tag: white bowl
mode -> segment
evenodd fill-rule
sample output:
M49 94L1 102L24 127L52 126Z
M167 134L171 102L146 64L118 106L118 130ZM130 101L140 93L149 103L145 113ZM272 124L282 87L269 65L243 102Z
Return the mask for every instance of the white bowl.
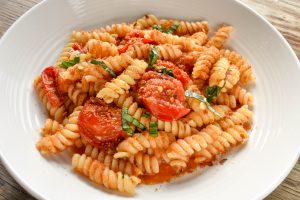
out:
M286 41L274 27L251 9L236 1L202 0L113 0L109 1L99 0L88 1L80 0L69 1L47 0L34 7L17 21L2 38L0 44L0 76L2 96L0 100L1 112L0 119L1 123L0 144L2 160L13 177L34 196L39 199L98 199L123 199L124 197L100 189L71 171L70 156L66 154L55 156L51 159L44 159L35 148L35 144L39 137L38 130L41 126L45 118L45 113L36 96L32 84L34 79L44 67L54 63L73 29L83 29L101 26L118 22L131 21L147 13L153 13L157 16L190 20L206 19L214 29L218 24L225 22L234 26L235 30L229 42L229 46L246 56L253 65L254 72L257 77L257 84L252 90L255 97L255 106L254 127L247 145L237 152L231 154L225 164L212 167L201 173L199 171L162 185L159 190L155 192L159 185L149 186L143 185L138 188L137 194L133 199L151 200L156 199L227 199L259 199L264 197L272 191L287 175L299 157L300 147L300 128L299 123L300 103L300 68L297 58Z

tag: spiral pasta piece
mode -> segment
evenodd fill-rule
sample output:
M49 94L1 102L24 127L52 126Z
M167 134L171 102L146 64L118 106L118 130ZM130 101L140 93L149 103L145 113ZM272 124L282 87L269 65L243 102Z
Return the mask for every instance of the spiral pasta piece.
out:
M79 87L78 84L75 85L71 85L68 90L68 96L74 104L75 106L79 106L83 105L85 101L86 101L88 97L88 93L82 91L81 84Z
M221 120L217 123L225 130L235 125L244 125L247 123L251 123L253 115L252 111L248 109L248 105L244 105L238 109L234 112L227 114L228 115Z
M198 128L200 128L204 125L206 125L214 122L221 119L220 117L209 110L207 109L203 110L200 110L196 112L194 111L190 112L186 117L187 118L193 120L196 124ZM231 110L228 106L224 105L213 105L212 108L216 110L221 116L226 116L229 112L230 114Z
M120 54L122 55L112 56L108 57L102 60L107 66L111 68L114 72L118 74L122 72L124 70L130 65L132 64L134 60L133 60L131 56L127 54Z
M220 51L222 55L222 56L226 57L229 61L237 67L240 73L240 82L243 84L248 84L255 81L255 77L252 72L252 68L251 66L244 57L237 53L238 52L223 49L223 50Z
M149 32L149 37L155 41L160 44L167 44L177 45L181 46L183 51L191 51L195 48L196 44L194 39L186 37L180 36L164 33L161 32L156 30L153 30Z
M80 106L75 108L74 112L68 116L68 120L67 122L62 129L56 132L55 134L46 136L42 138L38 141L36 145L37 149L41 152L41 154L55 153L60 152L73 145L74 143L80 136L79 130L77 125L78 117L79 114L82 108L82 106Z
M130 155L134 155L141 151L147 150L149 148L154 149L158 148L162 149L166 149L174 138L169 134L165 132L161 131L159 131L158 135L159 136L155 137L150 136L148 132L134 134L132 137L129 137L124 140L120 143L118 144L117 148L117 152L119 152L114 155L115 158L125 157L129 157Z
M229 33L233 31L233 27L224 25L226 26L224 26L220 27L215 33L213 37L208 41L207 46L214 46L219 49L222 48L229 37Z
M238 100L241 105L247 105L252 106L253 104L254 98L250 92L247 92L247 90L237 85L236 85L228 92L233 95L234 95L234 97Z
M183 138L192 134L191 128L193 127L188 123L183 122L185 121L180 120L168 122L159 120L157 120L158 127L158 131L159 130L169 133L172 133L172 135L179 138Z
M186 35L191 35L197 32L201 32L205 34L207 34L209 29L207 21L200 21L192 22L186 21L172 20L168 20L162 19L164 20L160 20L159 23L161 25L165 28L169 28L170 27L174 24L178 24L178 26L175 32L174 33L181 36Z
M151 27L156 24L158 24L159 21L155 15L151 14L147 15L146 15L141 18L140 18L134 23L134 27L138 29L146 29Z
M204 149L195 153L195 159L194 161L199 164L203 163L207 163L211 162L215 160L217 155L220 155L225 153L237 146L244 143L248 138L249 137L247 132L243 127L238 125L234 125L234 126L226 130L221 132L214 143L210 144Z
M88 96L96 96L97 93L104 87L106 80L102 78L97 78L96 76L90 75L85 75L87 76L83 76L81 82L81 90L83 93L87 93Z
M69 53L72 48L72 46L73 46L75 42L74 38L71 37L68 42L64 47L58 58L57 58L55 66L59 66L63 61L68 60L69 56Z
M225 105L233 109L236 108L237 104L236 106L236 102L237 100L235 96L227 93L220 93L217 98L216 101L217 103L221 105Z
M186 163L189 159L191 156L195 154L195 152L200 152L203 148L207 148L208 145L214 142L215 138L222 133L222 131L218 126L212 125L208 125L207 127L203 129L199 132L193 135L183 138L185 139L180 139L170 145L167 151L167 155L170 160L170 165L173 166L186 167Z
M238 82L240 78L240 74L239 71L235 65L230 65L226 74L226 82L224 88L223 87L222 92L226 92L234 87Z
M199 57L194 65L192 76L194 79L198 78L203 80L207 80L209 78L209 74L210 70L215 62L219 59L220 55L220 53L218 49L214 47L210 47L205 51L201 53L200 57Z
M95 58L101 58L110 56L114 56L119 54L118 51L117 46L116 46L113 44L107 42L103 42L99 40L94 39L90 39L86 44L87 49L90 54Z
M201 46L205 44L207 42L208 38L207 34L203 32L197 32L195 33L190 37L196 40L197 41L196 44Z
M191 35L197 32L202 32L206 34L207 34L209 29L207 21L203 21L199 22L200 21L195 22L181 21L179 23L179 27L176 29L175 34L182 35L187 35L187 34Z
M226 75L230 65L229 61L225 58L220 58L214 65L210 72L209 85L209 86L213 86L215 85L221 87L222 87L226 78Z
M55 120L49 118L48 117L45 121L43 128L41 130L42 135L44 136L51 135L55 133L63 128L62 124L61 124Z
M116 39L110 34L105 32L101 32L96 30L94 31L89 31L91 32L85 31L74 31L72 32L72 36L76 42L80 42L80 43L84 44L91 39L94 39L109 43L116 44Z
M34 86L37 93L37 94L42 102L44 106L45 106L48 111L50 116L54 118L57 121L61 123L67 114L66 106L64 104L58 107L53 107L48 100L48 99L44 90L41 78L39 75L34 81Z
M159 168L160 162L156 156L150 155L146 153L138 152L138 153L134 155L129 157L129 161L137 167L141 173L142 174L154 174L159 173Z
M106 103L110 103L121 95L127 92L130 88L132 86L136 84L136 80L139 80L145 71L147 67L148 66L146 62L138 60L135 60L132 65L131 65L120 75L116 78L111 81L106 83L104 88L98 92L97 97L99 98L103 98Z
M106 166L99 161L98 160L94 160L90 157L87 157L84 153L83 155L75 154L74 154L72 158L72 165L73 169L80 173L81 173L86 176L92 181L98 184L100 184L109 189L120 191L120 192L129 194L133 195L135 192L135 187L141 182L140 179L135 176L129 176L121 172L117 172L117 173L111 170Z
M163 44L165 45L158 45L156 46L158 50L159 59L162 60L166 60L173 61L177 59L182 55L182 51L181 51L179 46L167 44ZM128 53L132 58L143 59L148 59L150 49L150 45L148 44L134 44L128 49Z
M120 171L121 172L125 174L132 175L140 175L142 172L131 162L130 162L126 159L117 159L113 157L114 151L115 150L110 149L107 151L100 150L96 147L93 146L89 144L87 144L85 148L85 155L89 156L93 159L97 159L98 160L106 166L110 168L112 170L116 172Z
M121 38L125 37L125 35L133 30L133 26L131 25L129 25L125 23L120 23L122 24L115 24L108 26L100 28L100 31L109 33L110 34L117 34L119 38Z

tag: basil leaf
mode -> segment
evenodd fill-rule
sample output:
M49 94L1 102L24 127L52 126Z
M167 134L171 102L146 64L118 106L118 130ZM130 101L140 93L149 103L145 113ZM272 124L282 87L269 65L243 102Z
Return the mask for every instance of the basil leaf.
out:
M175 78L177 77L175 76L174 73L172 69L168 69L168 68L163 67L159 69L158 72L161 73L166 74Z
M126 119L125 115L129 114L128 113L128 109L125 107L123 107L121 112L122 116L122 129L128 133L129 135L133 135L134 132L129 125L127 120Z
M151 116L150 112L147 111L143 113L142 116L147 117L145 118L150 118Z
M155 26L154 24L152 28L156 30L158 30L162 32L164 32L162 26L160 25L155 24Z
M224 117L219 113L212 107L211 106L206 98L206 97L203 96L193 92L189 90L186 90L185 92L185 96L191 98L195 98L193 99L199 100L199 101L204 103L208 109L216 115L220 117L220 118Z
M176 31L179 26L179 24L174 24L168 29L167 33L170 34L172 34Z
M208 102L212 102L220 93L223 88L224 88L226 83L226 79L225 79L223 84L222 87L216 85L207 87L206 90L206 97Z
M150 48L148 63L149 66L153 66L153 63L154 65L159 57L158 50L155 46L151 45Z
M153 25L153 26L152 28L160 31L164 33L171 34L172 34L176 31L179 26L179 24L175 24L175 22L170 28L166 29L164 28L160 25Z
M158 135L158 126L157 122L150 122L149 125L149 132L150 136L155 137L159 136Z
M61 68L65 68L66 69L70 67L75 65L75 64L79 63L80 59L80 54L77 54L73 60L68 61L64 61L59 65Z
M123 107L122 110L122 127L124 130L123 125L123 121L124 123L125 128L127 128L127 125L129 128L128 122L133 124L135 126L141 130L145 130L147 128L135 118L128 114L128 109L125 107Z
M104 70L105 70L114 78L118 77L117 76L116 73L103 62L104 61L98 60L93 60L95 59L91 60L91 63L97 65L101 66Z

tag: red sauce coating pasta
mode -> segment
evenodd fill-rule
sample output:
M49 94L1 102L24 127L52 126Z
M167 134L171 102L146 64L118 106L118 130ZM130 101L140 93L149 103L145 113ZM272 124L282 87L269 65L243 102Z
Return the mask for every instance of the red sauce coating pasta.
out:
M91 144L101 149L106 149L111 147L117 144L122 140L126 133L122 130L121 121L121 109L112 106L105 103L104 101L97 98L92 98L87 102L86 102L82 110L79 115L78 121L78 125L81 136L87 141Z
M184 107L183 102L185 101L184 90L182 83L178 80L170 76L151 71L149 71L143 75L142 79L139 85L138 95L144 105L150 112L153 115L159 119L165 121L171 121L176 120L189 113L190 109Z
M57 79L59 71L59 69L53 66L48 66L50 67L45 68L42 73L41 76L44 89L45 89L46 95L50 103L53 107L57 107L61 105L63 103L63 99L59 94L57 88Z

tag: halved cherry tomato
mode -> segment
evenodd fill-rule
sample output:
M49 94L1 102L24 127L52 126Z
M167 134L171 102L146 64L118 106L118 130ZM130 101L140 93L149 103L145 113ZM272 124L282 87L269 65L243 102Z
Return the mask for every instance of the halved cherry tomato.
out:
M161 120L166 121L171 121L179 119L185 115L190 112L190 109L184 107L183 102L185 101L184 90L182 85L180 81L170 76L151 71L144 73L139 85L138 96L141 100L143 104L150 112L154 116Z
M182 82L184 89L187 86L190 79L188 74L184 71L176 66L176 65L171 62L167 61L158 61L157 65L161 65L167 68L172 69L174 74L178 80Z
M107 104L102 100L98 98L92 98L87 102L86 102L82 110L79 115L78 121L78 125L81 136L85 139L91 144L101 149L106 149L116 145L121 141L126 134L122 129L121 114L121 109Z
M57 87L57 79L59 71L58 68L57 68L53 66L48 66L50 67L45 68L42 73L41 75L43 86L45 90L47 98L51 105L55 107L60 106L63 102L63 101L58 92Z

